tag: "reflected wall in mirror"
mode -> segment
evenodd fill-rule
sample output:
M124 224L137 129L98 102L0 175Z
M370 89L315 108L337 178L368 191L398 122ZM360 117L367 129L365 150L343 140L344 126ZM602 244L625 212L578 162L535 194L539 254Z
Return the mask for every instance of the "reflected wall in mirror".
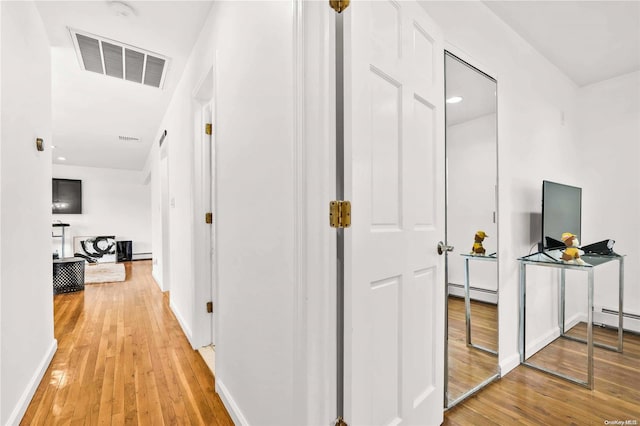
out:
M447 199L447 220L446 231L447 245L455 246L455 251L447 254L448 291L447 296L447 346L445 396L447 407L451 407L499 377L498 356L498 279L496 194L497 190L497 86L495 80L446 51L445 58L446 121Z

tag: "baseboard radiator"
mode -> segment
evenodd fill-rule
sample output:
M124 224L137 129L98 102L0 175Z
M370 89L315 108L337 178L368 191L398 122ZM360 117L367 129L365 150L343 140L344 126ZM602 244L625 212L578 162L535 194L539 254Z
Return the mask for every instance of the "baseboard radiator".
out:
M601 307L599 310L595 308L594 317L594 323L601 325L617 328L618 326L618 310ZM633 313L623 311L623 326L624 330L634 333L640 334L640 315Z
M470 299L492 304L498 304L498 292L495 290L486 289L477 287L470 286ZM453 283L449 283L449 296L464 297L464 285Z
M152 259L152 253L133 253L132 256L132 260L143 260Z

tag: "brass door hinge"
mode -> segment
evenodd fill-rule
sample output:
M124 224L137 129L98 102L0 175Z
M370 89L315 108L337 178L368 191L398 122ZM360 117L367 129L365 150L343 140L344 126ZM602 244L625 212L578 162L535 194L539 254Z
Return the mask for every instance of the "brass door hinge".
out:
M348 426L348 425L340 415L335 421L334 426Z
M330 0L329 3L331 8L337 12L337 13L341 13L343 11L349 6L350 2L350 0Z
M205 126L205 133L208 135L212 135L212 124L210 123L206 123Z
M336 200L338 201L330 201L330 226L334 228L347 228L351 226L351 205L349 201Z
M213 313L213 302L210 301L206 303L207 314L208 313Z
M211 212L207 212L205 215L205 223L208 224L212 224L213 217Z

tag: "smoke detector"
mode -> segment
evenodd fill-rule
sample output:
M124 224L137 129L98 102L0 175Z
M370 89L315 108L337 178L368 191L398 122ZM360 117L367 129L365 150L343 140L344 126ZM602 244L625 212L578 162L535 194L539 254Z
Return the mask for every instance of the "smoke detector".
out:
M127 17L136 15L136 13L132 6L125 2L119 1L112 1L108 3L110 8L114 12L116 16L127 18Z
M103 37L69 28L80 66L84 70L101 74L162 89L166 75L168 62L167 57L130 45Z

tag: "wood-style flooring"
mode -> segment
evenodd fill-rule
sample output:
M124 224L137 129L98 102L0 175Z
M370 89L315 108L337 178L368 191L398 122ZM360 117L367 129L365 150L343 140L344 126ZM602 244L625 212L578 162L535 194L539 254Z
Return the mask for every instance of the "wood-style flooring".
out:
M505 425L509 424L530 425L590 425L597 426L611 424L640 425L640 336L625 332L623 354L594 347L594 391L524 366L518 367L499 380L445 413L445 425ZM531 361L585 379L586 375L586 345L565 339L558 339L529 359ZM594 327L594 338L600 342L614 345L617 337L617 330ZM586 328L584 324L580 324L567 333L584 338Z
M498 357L476 348L467 346L465 328L465 308L464 299L455 297L449 297L448 302L448 395L449 401L453 401L469 390L496 374L498 370ZM497 306L481 302L471 301L471 307L472 343L493 350L497 350Z
M214 389L214 377L199 354L191 348L168 304L168 299L151 279L151 261L137 261L126 263L127 278L126 282L86 285L84 291L54 296L54 314L55 336L58 340L58 349L26 412L21 425L95 425L99 424L114 425L234 425Z
M55 332L59 347L21 423L25 425L92 425L96 424L185 425L233 425L232 421L214 390L214 378L198 353L191 348L168 305L168 298L159 291L150 274L151 262L140 261L127 264L127 281L121 283L87 285L82 292L54 296ZM625 333L623 354L595 348L595 387L593 391L529 368L521 366L445 413L444 425L602 425L619 421L631 425L640 425L640 336ZM585 366L583 350L573 342L560 338L537 356L536 362L549 363L569 368ZM615 340L615 331L597 328L594 333L599 340ZM571 333L584 333L584 326L578 326ZM474 326L480 316L474 313ZM560 350L563 344L569 350Z

